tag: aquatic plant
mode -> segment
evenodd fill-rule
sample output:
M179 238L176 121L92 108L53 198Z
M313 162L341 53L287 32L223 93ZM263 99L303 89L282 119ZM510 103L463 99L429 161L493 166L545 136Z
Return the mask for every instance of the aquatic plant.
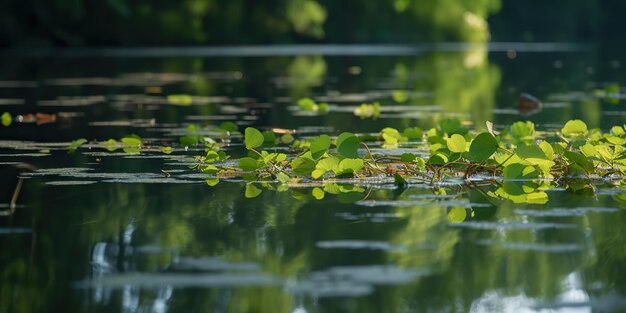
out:
M204 172L214 174L216 178L240 176L249 181L273 181L282 184L295 184L309 181L340 182L345 178L353 182L375 178L393 177L396 184L400 186L413 182L434 184L451 178L469 181L491 181L500 180L511 181L587 179L622 179L626 172L626 132L624 126L613 126L608 133L597 129L589 129L582 120L569 120L561 129L550 132L537 132L532 122L516 122L498 133L490 127L488 131L482 132L471 131L457 119L444 119L436 127L423 131L415 126L402 131L392 128L384 128L377 134L355 134L344 132L335 137L324 134L310 138L300 138L289 144L282 140L278 142L272 131L263 132L251 127L246 128L243 141L249 155L238 159L235 166L216 164L229 158L224 152L219 150L219 144L213 143L206 156L196 158L200 163L196 166ZM529 194L523 190L537 189L538 185L519 184L520 191L512 195ZM291 153L272 152L266 148L283 145L289 148ZM381 146L373 153L369 147ZM516 187L508 184L506 190Z

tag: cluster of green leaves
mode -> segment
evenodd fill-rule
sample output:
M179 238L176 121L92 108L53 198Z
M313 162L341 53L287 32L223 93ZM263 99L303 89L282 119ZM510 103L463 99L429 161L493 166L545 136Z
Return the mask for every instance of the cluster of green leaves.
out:
M329 110L329 106L327 103L321 102L323 103L318 103L314 100L310 98L303 98L299 100L298 100L297 104L298 106L302 111L320 113L327 113Z
M498 189L491 191L489 195L517 202L537 202L548 201L541 180L612 177L622 177L626 175L626 126L613 126L609 132L589 128L580 120L569 120L561 129L551 132L537 132L532 122L517 122L497 133L489 126L486 132L471 132L459 119L444 119L439 122L438 126L424 131L416 127L407 128L402 131L392 128L385 128L377 135L357 135L346 132L334 137L324 134L311 138L294 139L292 135L285 139L286 134L278 140L272 131L263 132L251 127L246 128L244 135L244 145L249 152L247 156L238 159L236 167L212 165L229 157L225 153L208 149L212 156L199 158L207 166L202 171L220 176L240 176L250 181L275 181L281 184L286 184L309 180L326 182L344 178L359 178L385 176L393 176L399 186L406 185L408 178L415 178L432 182L450 177L467 179L471 176L491 177L491 181L503 180ZM292 153L272 152L270 147L287 144ZM390 153L381 152L374 154L370 152L369 145L379 145L384 148L389 148ZM416 152L408 152L398 155L392 152L400 146ZM568 186L575 190L587 188L585 184L572 183Z
M380 109L380 105L377 101L373 103L363 103L354 110L354 115L358 116L362 119L371 118L375 119L379 117L381 113Z

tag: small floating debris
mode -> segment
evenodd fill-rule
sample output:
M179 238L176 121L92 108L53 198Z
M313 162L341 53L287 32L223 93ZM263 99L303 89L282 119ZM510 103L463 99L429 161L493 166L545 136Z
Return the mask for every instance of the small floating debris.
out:
M518 108L519 112L522 116L526 116L534 114L540 112L542 107L542 103L535 97L527 93L522 93L518 98Z

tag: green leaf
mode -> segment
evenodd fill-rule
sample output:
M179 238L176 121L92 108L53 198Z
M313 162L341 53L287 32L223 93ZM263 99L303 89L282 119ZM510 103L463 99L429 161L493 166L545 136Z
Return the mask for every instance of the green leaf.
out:
M403 103L407 101L409 98L409 93L403 90L394 90L392 93L392 98L395 102L399 103Z
M543 151L546 156L546 157L548 160L552 160L554 157L555 152L551 144L545 141L541 141L539 144L540 149Z
M342 156L350 158L358 158L358 148L359 142L357 137L353 133L344 132L337 137L336 142L337 150Z
M2 125L6 127L10 126L12 123L13 119L10 113L8 112L4 112L0 118Z
M448 135L457 134L463 135L467 133L468 132L467 128L463 126L460 120L456 118L451 118L453 119L444 119L439 122L439 126L441 131L448 134Z
M315 168L316 164L314 160L310 158L302 156L294 158L291 162L291 167L293 172L299 174L306 175L311 174Z
M280 172L276 174L276 178L280 183L284 184L288 182L290 178L287 174L283 172Z
M167 100L169 104L183 106L188 106L192 104L193 102L193 97L189 95L183 94L173 94L167 96Z
M285 134L281 136L281 142L285 144L288 144L293 142L294 141L294 137L290 134Z
M625 139L615 136L610 135L606 137L607 142L608 142L615 145L622 145L626 143L626 139Z
M401 155L401 160L404 162L412 162L418 157L414 154L410 153L405 153Z
M276 144L277 140L276 136L274 132L267 130L269 131L264 131L262 132L264 139L263 144L270 146L272 146Z
M80 146L87 142L87 140L83 138L81 138L71 142L68 148L68 152L71 153L72 153L77 150Z
M312 171L311 175L313 179L318 179L324 175L325 173L325 171L323 170L317 169L313 171Z
M522 122L524 121L519 121L512 124L510 128L510 132L512 137L517 140L528 140L534 138L535 134L535 124L530 121Z
M219 168L213 165L204 165L206 166L202 167L202 172L206 174L214 174L218 172L219 170Z
M238 160L238 167L244 171L253 171L259 168L260 167L257 160L254 159L250 157L243 157Z
M411 128L406 128L403 133L403 136L408 138L409 140L418 139L416 140L421 140L423 136L423 130L417 127L413 127Z
M476 137L472 142L470 146L469 152L466 157L471 161L481 163L485 161L491 157L496 151L498 147L498 143L492 134L485 132L476 136Z
M126 136L128 137L124 137L120 140L124 145L133 147L140 146L141 146L142 142L140 138L132 136Z
M245 130L245 135L244 142L247 149L253 149L258 147L262 145L265 139L264 135L258 130L255 128L251 127L247 127Z
M318 112L321 113L326 113L328 112L330 108L328 104L329 103L319 103L318 106Z
M194 135L188 135L184 136L181 136L179 139L180 144L184 146L192 146L198 144L199 139L198 136Z
M329 136L325 135L321 135L317 137L311 142L311 144L310 149L312 157L316 160L323 156L328 150L329 149L331 144L331 140Z
M406 180L402 176L397 173L394 173L394 182L397 187L402 188L406 188L408 184Z
M572 162L580 167L587 172L589 172L593 170L593 163L590 161L583 155L579 153L569 151L565 151L564 153L564 157L568 159L571 163Z
M465 152L466 146L466 142L464 137L458 134L454 134L449 138L447 140L447 144L448 150L449 150L454 153L461 153Z
M428 162L431 164L440 165L446 164L448 162L449 158L447 155L441 152L435 154L430 157Z
M337 174L356 173L357 173L362 170L362 169L364 165L364 161L361 159L351 159L347 158L345 159L344 159L339 162L338 171L334 172Z
M587 134L588 132L587 126L583 121L579 120L569 120L564 126L561 130L561 133L566 136L570 137L575 136L583 136Z
M318 200L322 200L324 198L325 194L325 193L322 189L318 187L314 187L311 193L314 198Z
M546 154L544 152L538 145L534 144L521 144L517 147L516 154L519 156L523 159L537 159L546 160L547 158Z
M503 177L507 179L534 179L539 177L539 173L533 166L529 166L522 164L518 163L514 163L506 166L503 170Z
M248 198L254 198L258 196L262 193L262 190L258 188L251 183L247 183L246 186L245 193L245 197Z
M212 178L205 180L205 181L207 185L212 187L218 184L221 181L217 178Z
M305 111L316 111L318 110L318 106L314 100L310 98L303 98L299 100L298 100L297 104L299 108Z
M170 154L175 150L172 147L168 146L163 146L165 147L161 147L161 152L163 152L165 154Z
M335 173L341 172L340 171L340 165L339 167L340 162L339 158L335 157L327 157L329 158L322 159L317 162L316 169L326 171L331 171Z
M614 136L621 137L625 137L626 135L626 125L623 126L613 126L610 130L610 134Z
M224 121L226 122L222 122L219 126L219 128L226 131L233 132L238 131L238 126L234 122L228 121Z
M452 207L448 213L448 219L450 223L460 223L464 221L467 217L467 212L465 208L461 206L456 206L458 207Z

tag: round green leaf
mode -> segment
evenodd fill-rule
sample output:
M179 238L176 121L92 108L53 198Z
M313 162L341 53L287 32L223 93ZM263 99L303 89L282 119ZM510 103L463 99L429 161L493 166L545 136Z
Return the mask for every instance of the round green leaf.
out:
M467 212L465 208L463 207L457 206L459 207L452 207L448 213L448 219L450 223L460 223L464 221L467 217Z
M313 158L313 159L317 160L325 154L329 148L331 144L331 140L329 136L325 135L321 135L317 137L311 142L310 150Z
M311 159L307 157L297 157L292 160L291 165L292 170L294 173L306 175L311 173L315 168L316 165L314 160Z
M140 146L141 144L141 139L134 137L125 137L121 139L121 141L122 143L128 146Z
M252 171L256 170L259 166L257 160L254 159L250 157L243 157L238 160L238 167L244 171Z
M317 187L314 187L312 191L312 195L315 199L319 200L323 199L325 194L323 190L321 188Z
M4 112L0 118L1 120L1 124L6 127L10 126L13 120L13 119L10 113L6 112Z
M454 134L449 138L447 140L447 146L450 151L454 153L460 153L465 152L466 144L465 138L462 136L458 134Z
M364 165L364 161L361 159L344 159L340 161L339 166L339 172L335 174L354 173L360 172Z
M490 158L497 149L498 147L498 143L494 137L494 136L489 133L485 132L478 135L472 142L470 146L469 153L467 157L470 161L477 162L483 162Z
M262 190L258 188L251 183L247 183L246 185L245 196L247 198L254 198L260 195L262 191Z
M256 129L251 127L247 127L245 130L245 137L244 142L247 149L253 149L262 145L264 141L265 137L264 136L260 131Z
M359 142L357 137L353 133L344 132L337 137L336 142L337 150L342 156L350 158L358 158L358 146Z
M564 126L561 130L561 133L566 136L575 136L586 135L588 131L587 126L583 121L579 120L569 120Z

